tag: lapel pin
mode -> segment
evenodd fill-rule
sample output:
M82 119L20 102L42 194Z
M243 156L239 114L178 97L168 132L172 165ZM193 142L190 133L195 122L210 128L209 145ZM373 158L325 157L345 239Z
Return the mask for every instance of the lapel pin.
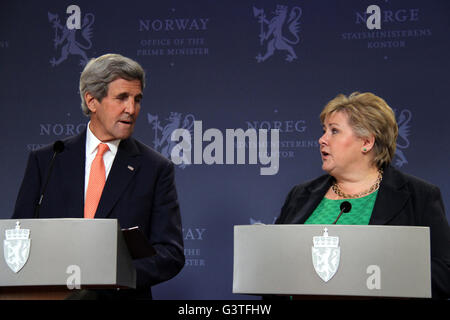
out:
M128 165L128 169L131 171L134 171L134 167L133 167L130 165Z

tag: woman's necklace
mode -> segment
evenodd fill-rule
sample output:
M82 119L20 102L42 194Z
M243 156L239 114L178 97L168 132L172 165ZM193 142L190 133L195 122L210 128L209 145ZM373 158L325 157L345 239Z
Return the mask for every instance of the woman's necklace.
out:
M369 194L379 189L380 184L382 180L383 170L379 168L378 173L378 177L374 184L368 189L362 192L355 194L348 194L344 193L340 190L339 186L336 181L333 183L332 188L333 192L340 197L346 199L359 198Z

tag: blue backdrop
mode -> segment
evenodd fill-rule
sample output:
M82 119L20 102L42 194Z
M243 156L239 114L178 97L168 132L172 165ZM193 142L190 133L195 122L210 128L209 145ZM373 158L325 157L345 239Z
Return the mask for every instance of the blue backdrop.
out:
M107 53L119 53L137 60L146 70L148 84L144 92L143 106L134 136L167 156L171 146L166 138L175 128L191 128L194 120L202 121L203 129L216 128L224 134L227 128L280 128L280 168L276 175L260 175L260 164L195 164L177 167L176 176L184 230L186 265L180 274L170 281L155 287L154 296L158 299L223 299L252 298L232 294L233 226L255 222L272 223L278 214L288 192L294 185L322 174L317 141L322 131L318 116L324 105L339 93L371 91L384 98L395 111L400 128L397 153L394 162L397 167L437 185L441 188L446 208L450 207L448 106L449 76L450 1L377 0L327 1L139 1L2 1L0 8L0 93L2 140L1 146L0 219L11 216L29 151L81 131L89 120L81 114L78 87L79 76L88 59ZM374 3L381 8L381 29L367 29L365 9Z

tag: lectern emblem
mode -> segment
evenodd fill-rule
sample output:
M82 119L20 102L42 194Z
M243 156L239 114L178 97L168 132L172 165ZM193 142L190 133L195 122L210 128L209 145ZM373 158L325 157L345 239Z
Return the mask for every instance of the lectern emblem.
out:
M326 227L324 230L323 236L317 236L313 237L312 258L314 268L316 272L323 281L327 282L334 276L337 271L339 266L340 256L339 237L332 237L328 236L328 230Z
M19 220L18 222L17 220L15 229L11 229L5 230L4 251L4 257L7 264L13 272L17 273L21 270L27 261L29 256L30 251L31 239L29 239L30 233L30 229L21 229Z

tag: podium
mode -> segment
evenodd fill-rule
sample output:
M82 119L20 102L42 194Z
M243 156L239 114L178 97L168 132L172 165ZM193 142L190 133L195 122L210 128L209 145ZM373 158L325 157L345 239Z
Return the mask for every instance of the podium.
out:
M431 298L430 236L428 227L385 226L326 225L260 225L234 226L234 252L233 293L263 295L290 295L295 298L365 298L380 297L413 298Z
M107 289L136 288L136 272L128 248L117 220L113 219L19 219L17 220L0 220L0 231L3 241L3 256L0 260L0 299L63 299L73 293L73 290L91 288Z

